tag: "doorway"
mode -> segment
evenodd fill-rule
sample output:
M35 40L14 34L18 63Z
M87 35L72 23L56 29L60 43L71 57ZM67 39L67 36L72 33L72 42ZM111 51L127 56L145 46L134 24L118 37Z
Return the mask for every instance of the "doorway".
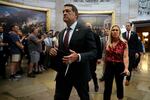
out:
M145 50L146 52L150 52L150 20L145 20L147 21L137 21L133 22L135 30L140 38L143 44L144 44Z

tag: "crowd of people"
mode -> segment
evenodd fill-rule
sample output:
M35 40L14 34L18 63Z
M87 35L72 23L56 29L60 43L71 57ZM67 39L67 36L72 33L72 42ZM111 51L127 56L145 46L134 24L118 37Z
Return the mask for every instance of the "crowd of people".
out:
M0 69L1 73L0 71L1 77L5 79L7 75L6 74L6 63L9 67L10 71L9 79L12 80L18 80L21 76L22 73L25 72L21 66L21 65L23 58L26 58L28 61L27 66L27 76L31 78L34 78L36 74L38 74L50 67L49 61L50 61L48 49L54 45L58 46L57 40L57 36L59 32L57 31L55 35L53 31L54 30L51 30L45 34L38 33L40 32L39 27L36 25L30 29L30 34L23 34L18 24L12 24L8 33L7 33L3 30L6 29L2 26L4 25L0 25L0 33L1 37L0 46Z
M21 62L25 54L28 60L27 77L31 78L35 78L37 73L38 74L50 67L57 71L55 93L54 100L69 100L70 92L71 94L72 87L75 87L81 100L90 100L89 95L89 81L93 78L95 92L98 92L99 88L97 76L95 72L97 64L104 62L103 67L103 75L99 80L105 82L104 89L104 93L103 100L111 100L111 95L114 77L116 81L117 95L118 100L123 100L124 94L123 80L125 76L127 76L126 80L125 85L128 86L132 75L132 70L137 68L139 61L135 61L139 58L143 51L141 42L138 38L138 36L136 32L131 31L132 23L128 22L126 24L126 32L121 34L121 30L118 25L114 25L110 28L112 29L104 28L101 31L101 35L92 30L92 25L89 23L82 23L78 22L78 10L74 5L70 4L65 4L63 11L63 19L66 24L66 28L60 32L56 30L55 35L53 30L51 30L45 34L39 33L40 30L38 26L31 27L29 35L26 35L21 32L21 30L17 24L13 24L10 29L9 33L5 33L4 28L1 24L0 27L0 73L2 78L6 78L6 62L7 64L10 57L10 62L9 66L10 70L9 80L18 80L21 75L17 72L22 72L23 70L21 67Z

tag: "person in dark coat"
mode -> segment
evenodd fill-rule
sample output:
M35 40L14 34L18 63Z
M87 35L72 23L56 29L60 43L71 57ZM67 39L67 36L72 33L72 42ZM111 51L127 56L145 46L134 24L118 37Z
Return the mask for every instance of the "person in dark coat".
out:
M101 46L102 48L100 38L98 34L94 32L93 32L96 43L97 51L97 57L95 59L91 60L90 61L90 67L91 75L93 80L95 92L98 92L99 87L97 79L96 71L97 65L101 60L102 56L102 50ZM90 23L86 23L86 26L90 28L92 31L92 25Z
M94 36L91 30L85 26L85 24L80 23L77 21L78 17L78 11L76 7L74 5L70 4L66 4L64 5L63 14L63 19L67 26L66 27L63 31L60 32L58 42L58 48L51 48L50 51L50 55L56 57L56 61L55 59L57 65L54 65L58 68L56 68L57 72L56 81L56 88L55 93L54 100L69 100L69 98L72 88L75 87L81 100L90 100L88 92L88 87L89 89L88 82L89 80L91 75L90 72L89 64L89 60L91 60L95 58L97 53L95 40L94 37ZM68 36L68 40L67 38Z
M6 77L6 66L5 66L8 59L10 53L9 52L9 46L8 45L9 41L9 37L7 33L4 33L4 30L2 25L0 25L0 75L3 76L1 77L5 79Z

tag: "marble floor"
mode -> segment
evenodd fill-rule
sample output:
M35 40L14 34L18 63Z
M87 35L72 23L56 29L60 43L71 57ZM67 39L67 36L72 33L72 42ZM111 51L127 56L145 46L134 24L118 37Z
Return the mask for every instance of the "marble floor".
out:
M56 72L50 69L46 71L45 71L41 74L37 75L37 77L33 79L34 78L27 78L25 73L20 80L16 81L11 81L7 79L6 80L0 79L0 100L53 100L54 93L55 87L55 83L54 79L55 79ZM139 67L138 71L133 71L133 76L131 82L129 86L124 86L125 88L125 95L124 100L150 100L150 57L150 53L147 53L143 55L142 54L141 61L138 67ZM103 89L104 91L103 85L104 87L104 82L99 82L99 84L100 88L98 92L94 92L93 86L93 82L91 82L89 83L90 87L90 92L89 92L91 100L102 100L103 94ZM79 100L79 98L75 90L76 89L73 89L70 98L70 100ZM97 66L97 76L100 78L102 74L102 66L103 64L102 63ZM113 86L112 96L112 100L117 100L116 96L116 92L115 83ZM28 66L24 63L27 63L24 61L22 65L24 67ZM6 68L9 69L9 68L10 67Z

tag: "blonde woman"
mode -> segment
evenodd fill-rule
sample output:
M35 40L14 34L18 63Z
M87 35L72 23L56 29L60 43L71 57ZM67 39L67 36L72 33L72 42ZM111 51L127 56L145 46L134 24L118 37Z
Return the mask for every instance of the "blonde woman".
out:
M104 96L104 100L111 100L111 96L113 80L115 76L116 87L117 89L117 96L118 100L122 100L123 98L124 93L123 92L123 83L124 75L128 75L129 74L128 67L128 62L129 64L128 57L128 47L127 42L120 36L122 36L121 33L120 27L117 25L113 25L110 31L110 33L108 37L108 40L106 46L105 61L106 67L104 75L105 77L105 85Z

